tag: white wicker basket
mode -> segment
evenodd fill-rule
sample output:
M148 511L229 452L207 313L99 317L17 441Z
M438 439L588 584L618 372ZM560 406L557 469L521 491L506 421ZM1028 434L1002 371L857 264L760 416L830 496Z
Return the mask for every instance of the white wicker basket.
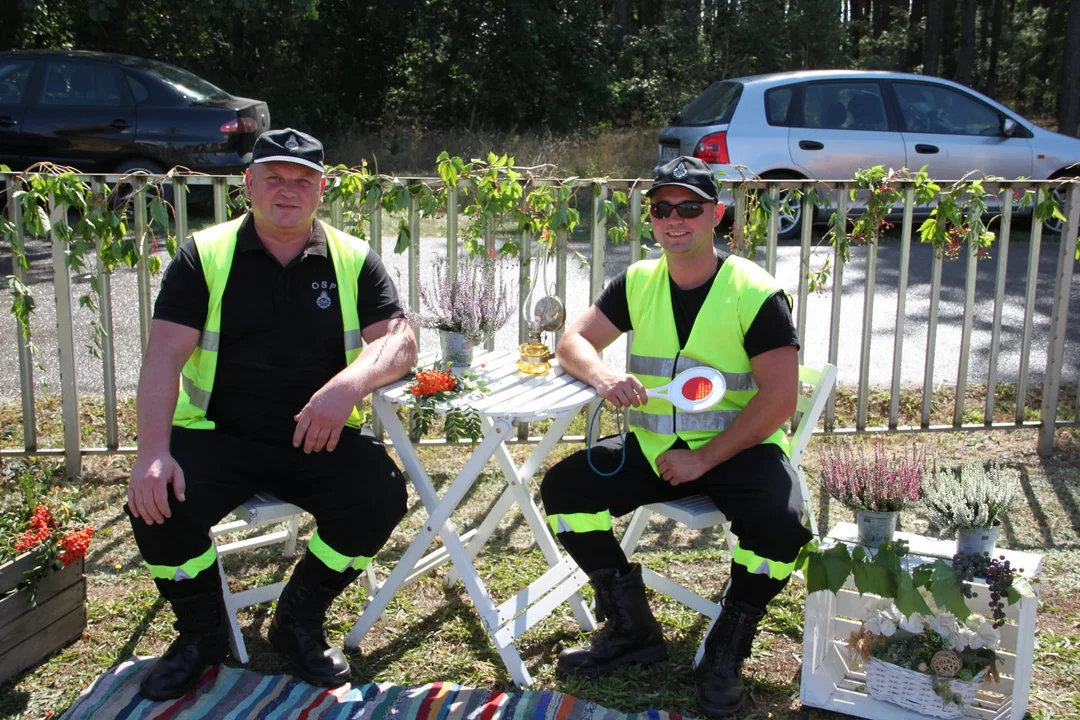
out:
M955 718L963 716L965 708L971 705L983 682L987 668L977 674L972 681L965 682L957 678L948 679L952 693L960 697L962 704L943 700L933 688L934 676L882 661L872 657L867 664L866 681L869 694L876 699L887 701L923 714L941 718Z

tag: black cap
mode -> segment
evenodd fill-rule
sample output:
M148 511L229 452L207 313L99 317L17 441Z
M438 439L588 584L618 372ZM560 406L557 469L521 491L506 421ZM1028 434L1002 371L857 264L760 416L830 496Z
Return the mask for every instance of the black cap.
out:
M690 156L680 156L656 168L654 181L651 187L644 193L649 197L661 187L670 186L675 186L687 188L704 199L715 203L719 201L718 187L713 172L708 165L700 159Z
M298 164L324 172L323 156L323 147L320 141L306 133L289 128L267 131L256 140L252 154L252 164L270 162L289 162Z

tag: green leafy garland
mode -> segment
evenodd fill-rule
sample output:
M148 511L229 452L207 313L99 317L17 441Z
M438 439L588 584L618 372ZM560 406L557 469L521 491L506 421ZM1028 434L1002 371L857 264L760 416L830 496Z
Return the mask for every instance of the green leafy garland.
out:
M435 421L438 408L464 396L486 394L489 390L488 383L483 376L473 370L458 370L451 373L451 362L441 361L424 368L415 368L405 379L412 382L408 389L413 398L407 406L412 408L410 430L414 436L425 435ZM475 444L483 437L484 428L477 409L466 405L455 405L444 411L444 433L447 441L454 442L468 438ZM452 387L447 387L447 382L452 383Z

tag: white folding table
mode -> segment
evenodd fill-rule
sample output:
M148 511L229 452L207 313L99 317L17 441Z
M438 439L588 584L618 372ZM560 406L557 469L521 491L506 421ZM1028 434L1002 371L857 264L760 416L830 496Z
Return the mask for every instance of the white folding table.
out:
M596 629L593 617L576 589L582 585L564 582L581 570L558 546L526 486L582 407L597 399L597 392L584 382L574 379L554 363L551 372L541 376L523 374L516 367L517 353L501 351L477 354L470 368L488 381L488 393L459 397L435 411L443 415L453 405L466 405L477 409L485 429L482 440L471 448L472 455L443 496L439 498L397 413L397 406L409 404L408 381L399 381L377 390L371 398L374 407L430 517L385 581L380 584L345 640L348 647L357 647L395 594L405 585L449 560L454 564L445 581L451 586L460 577L514 682L520 687L533 684L514 642L523 633L567 600L584 631ZM472 562L502 520L516 503L549 565L550 570L513 597L496 607ZM450 517L479 476L488 460L494 458L508 485L478 528L459 535ZM517 467L505 444L512 436L514 422L553 421L527 460ZM444 547L424 555L437 533ZM435 356L421 357L420 365L434 361Z

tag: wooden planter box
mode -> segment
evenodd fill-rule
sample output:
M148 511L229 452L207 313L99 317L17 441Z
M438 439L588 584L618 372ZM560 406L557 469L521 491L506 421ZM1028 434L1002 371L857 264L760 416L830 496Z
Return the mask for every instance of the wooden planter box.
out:
M80 637L86 625L86 585L84 575L84 559L80 559L68 567L54 572L39 582L36 592L36 604L31 602L34 595L30 590L23 590L4 596L22 581L24 572L34 567L36 556L28 553L0 566L0 684L24 670L38 664L54 652Z

